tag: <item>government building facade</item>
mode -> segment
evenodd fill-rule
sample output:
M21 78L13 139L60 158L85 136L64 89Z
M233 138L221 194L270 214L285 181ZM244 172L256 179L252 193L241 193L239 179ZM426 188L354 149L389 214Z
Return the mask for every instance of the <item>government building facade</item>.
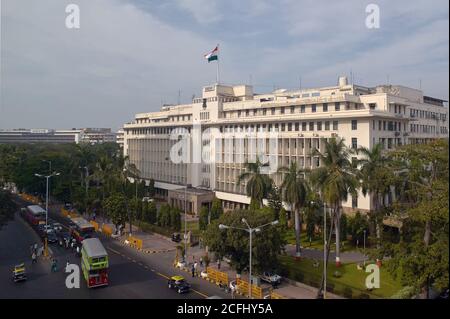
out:
M219 84L203 87L201 98L194 98L191 104L165 106L158 112L136 114L135 119L123 126L123 151L141 172L141 178L147 180L154 179L158 194L183 209L183 199L188 198L187 211L196 214L202 205L210 205L211 196L207 196L208 191L221 200L225 209L244 208L251 202L245 193L246 183L238 183L238 176L245 171L244 162L255 160L258 154L265 154L269 165L286 166L295 160L301 168L313 169L321 165L319 158L314 155L314 149L324 150L324 140L334 137L343 139L349 148L371 147L380 142L386 150L409 143L420 144L439 138L448 138L448 108L444 100L423 95L423 91L398 85L382 85L374 87L366 87L348 83L347 77L340 77L336 86L291 91L280 89L268 94L256 94L250 85L240 85L232 86ZM371 202L368 197L360 194L343 203L344 211L369 211ZM270 175L277 185L281 184L282 176L271 170ZM196 199L195 194L201 194L204 202ZM252 142L256 134L257 143Z

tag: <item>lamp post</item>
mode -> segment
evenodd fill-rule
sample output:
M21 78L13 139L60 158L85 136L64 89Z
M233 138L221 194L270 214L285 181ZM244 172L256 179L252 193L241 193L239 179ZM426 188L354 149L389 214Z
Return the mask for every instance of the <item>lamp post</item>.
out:
M326 204L324 201L323 206L323 213L324 217L323 220L323 238L324 242L323 244L324 246L323 251L324 249L323 258L323 275L324 279L323 294L323 298L326 299L326 293L327 273L327 236L326 232L327 228L326 221ZM317 202L311 201L311 204L315 204Z
M363 233L363 249L364 259L364 263L363 263L365 267L366 259L365 249L366 243L365 245L366 241L366 231L364 228Z
M231 226L226 225L222 224L219 225L219 229L236 229L245 231L249 233L249 297L251 300L252 296L252 234L255 232L260 232L263 227L272 225L276 225L278 224L278 220L256 227L253 228L250 226L245 218L242 218L242 222L247 226L247 228L243 228Z
M47 175L43 175L35 173L35 177L36 176L40 178L45 178L46 180L46 210L45 208L46 214L46 220L45 225L46 225L45 229L47 229L48 221L48 201L49 183L49 179L54 176L59 176L60 174L61 173L53 172L52 174L45 176ZM48 256L48 245L47 238L45 238L45 248L44 255L47 256Z

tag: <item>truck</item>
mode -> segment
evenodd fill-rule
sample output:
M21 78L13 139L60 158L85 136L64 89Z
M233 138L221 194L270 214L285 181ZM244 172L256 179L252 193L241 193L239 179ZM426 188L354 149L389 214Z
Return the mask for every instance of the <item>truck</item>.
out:
M109 285L109 275L108 277L109 259L106 250L98 238L90 238L83 240L82 244L81 253L81 266L84 278L85 278L88 288L90 288Z

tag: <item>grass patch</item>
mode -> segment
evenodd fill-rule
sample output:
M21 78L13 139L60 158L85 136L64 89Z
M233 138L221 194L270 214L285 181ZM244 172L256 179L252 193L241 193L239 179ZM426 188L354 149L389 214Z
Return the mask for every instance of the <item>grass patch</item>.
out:
M403 288L398 280L394 280L387 270L386 261L380 269L380 288L370 291L366 290L365 283L366 278L369 274L362 270L358 270L356 263L343 264L337 269L334 263L329 262L327 272L327 291L349 298L388 298ZM313 266L314 261L306 258L299 261L289 256L280 256L280 261L285 275L289 278L315 287L319 287L321 281L323 270L323 265L320 261L318 268ZM337 278L332 274L337 270L341 273L341 277Z
M321 236L317 235L310 240L305 231L302 231L300 238L302 248L308 248L322 250L323 252L323 240ZM296 245L295 232L293 228L289 228L285 233L285 239L288 244ZM346 240L341 242L343 246L341 246L341 252L358 250L351 242ZM330 250L333 251L335 250L335 244L333 240Z

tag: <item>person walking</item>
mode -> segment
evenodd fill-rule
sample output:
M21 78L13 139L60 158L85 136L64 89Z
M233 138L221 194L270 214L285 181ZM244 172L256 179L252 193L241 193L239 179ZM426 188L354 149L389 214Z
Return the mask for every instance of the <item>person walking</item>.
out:
M204 258L200 257L200 267L203 267L203 259Z
M195 270L194 263L191 268L192 276L193 277L195 277Z
M197 266L198 268L198 264L195 260L193 267L194 266L195 277L196 276L198 275Z
M37 263L37 257L35 252L33 250L32 254L31 258L32 256L32 264Z
M220 270L221 264L221 262L219 258L217 261L217 266L218 270Z

